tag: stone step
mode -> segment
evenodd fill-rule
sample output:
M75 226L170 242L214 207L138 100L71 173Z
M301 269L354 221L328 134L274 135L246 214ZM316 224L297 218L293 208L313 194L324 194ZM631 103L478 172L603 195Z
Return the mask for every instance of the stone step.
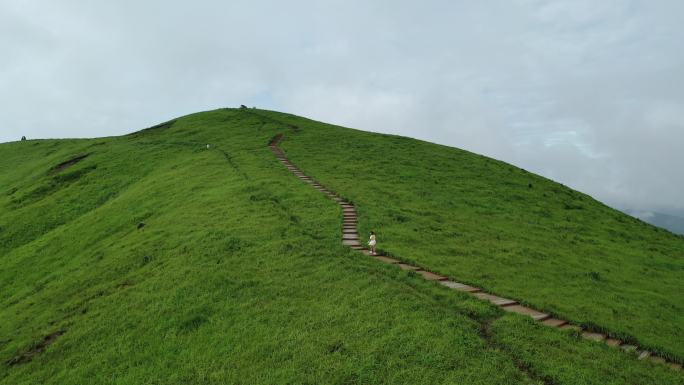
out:
M600 342L606 339L606 335L600 333L584 331L581 334L582 337L589 340Z
M628 344L624 344L620 346L621 349L627 352L633 352L637 350L637 346Z
M342 241L343 245L350 246L359 246L361 245L359 241L357 240L344 240Z
M413 271L420 270L420 268L418 267L402 263L399 263L398 265L402 270Z
M566 324L562 326L558 329L565 330L581 331L581 329L579 326L570 324Z
M426 278L424 279L435 281L443 281L448 280L448 278L428 271L420 270L416 272Z
M481 291L479 290L481 289L475 287L464 284L458 282L446 280L446 281L439 282L443 285L452 289L472 293Z
M649 360L655 363L662 364L666 364L667 362L664 358L656 356L651 355L649 358Z
M391 264L396 264L400 263L400 261L396 259L390 257L384 256L373 256L373 258L379 261L380 261Z
M497 306L507 306L517 304L517 301L505 298L482 292L476 292L472 295L483 300L486 300Z
M651 353L645 350L642 350L637 352L637 358L638 360L642 360L647 358L651 356Z
M345 233L344 233L342 237L344 239L349 239L358 240L358 234L354 233L353 234Z
M607 345L616 347L621 345L623 343L620 340L611 338L607 338L605 341L605 342Z
M531 308L526 307L521 305L510 305L502 308L507 311L529 316L533 318L534 320L539 321L546 319L550 317L548 314L540 312Z
M560 327L568 323L567 322L567 321L559 319L553 318L549 318L543 321L542 320L542 324L552 327Z

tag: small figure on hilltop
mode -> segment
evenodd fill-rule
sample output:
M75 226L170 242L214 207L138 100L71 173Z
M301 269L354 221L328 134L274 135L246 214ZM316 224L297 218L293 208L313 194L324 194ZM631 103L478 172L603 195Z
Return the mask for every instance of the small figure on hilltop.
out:
M22 136L21 139L21 141L26 141L27 140L25 136Z
M211 149L210 148L210 144L207 144L206 147L207 150Z
M376 255L376 237L375 233L371 231L370 234L370 238L368 244L370 248L370 254L372 255Z

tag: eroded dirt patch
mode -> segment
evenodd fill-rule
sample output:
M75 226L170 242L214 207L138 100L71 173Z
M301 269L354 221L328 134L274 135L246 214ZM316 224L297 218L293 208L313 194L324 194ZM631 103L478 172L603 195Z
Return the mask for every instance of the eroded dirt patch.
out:
M72 166L77 163L89 156L91 154L87 153L89 154L80 155L59 164L53 167L49 172L53 174L58 173L71 166Z
M34 345L22 354L16 356L8 361L7 362L9 366L30 362L34 357L42 352L60 336L65 333L65 330L58 330L44 337L41 341Z

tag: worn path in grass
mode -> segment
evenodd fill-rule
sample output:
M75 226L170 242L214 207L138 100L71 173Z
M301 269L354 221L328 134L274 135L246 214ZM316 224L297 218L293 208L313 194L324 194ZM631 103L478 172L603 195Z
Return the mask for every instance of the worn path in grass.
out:
M634 353L639 360L648 359L659 364L665 364L675 370L681 370L682 365L668 360L650 351L614 338L610 338L607 334L590 330L584 330L579 326L571 324L566 320L555 318L543 312L520 304L514 300L487 293L480 288L465 284L451 279L444 275L429 271L410 263L405 263L398 259L383 255L374 255L366 248L362 244L359 238L357 226L358 217L354 205L319 183L290 162L278 145L284 134L279 134L272 139L269 144L270 149L281 163L297 177L337 202L343 211L342 235L342 243L351 248L371 256L377 260L386 263L393 264L404 270L413 271L428 280L435 281L451 289L466 292L482 300L487 301L509 312L525 315L547 326L565 330L569 329L578 331L583 338L594 341L603 342L610 346L619 348L628 353Z

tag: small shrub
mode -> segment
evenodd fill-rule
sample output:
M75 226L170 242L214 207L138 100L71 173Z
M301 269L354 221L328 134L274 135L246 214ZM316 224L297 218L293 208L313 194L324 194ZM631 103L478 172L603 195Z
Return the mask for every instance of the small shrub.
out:
M204 315L200 314L201 315L195 315L181 322L179 326L179 332L183 334L192 332L198 329L199 327L208 322L208 318Z
M146 255L141 258L141 262L140 265L141 267L146 265L150 263L154 260L154 257L150 255Z

